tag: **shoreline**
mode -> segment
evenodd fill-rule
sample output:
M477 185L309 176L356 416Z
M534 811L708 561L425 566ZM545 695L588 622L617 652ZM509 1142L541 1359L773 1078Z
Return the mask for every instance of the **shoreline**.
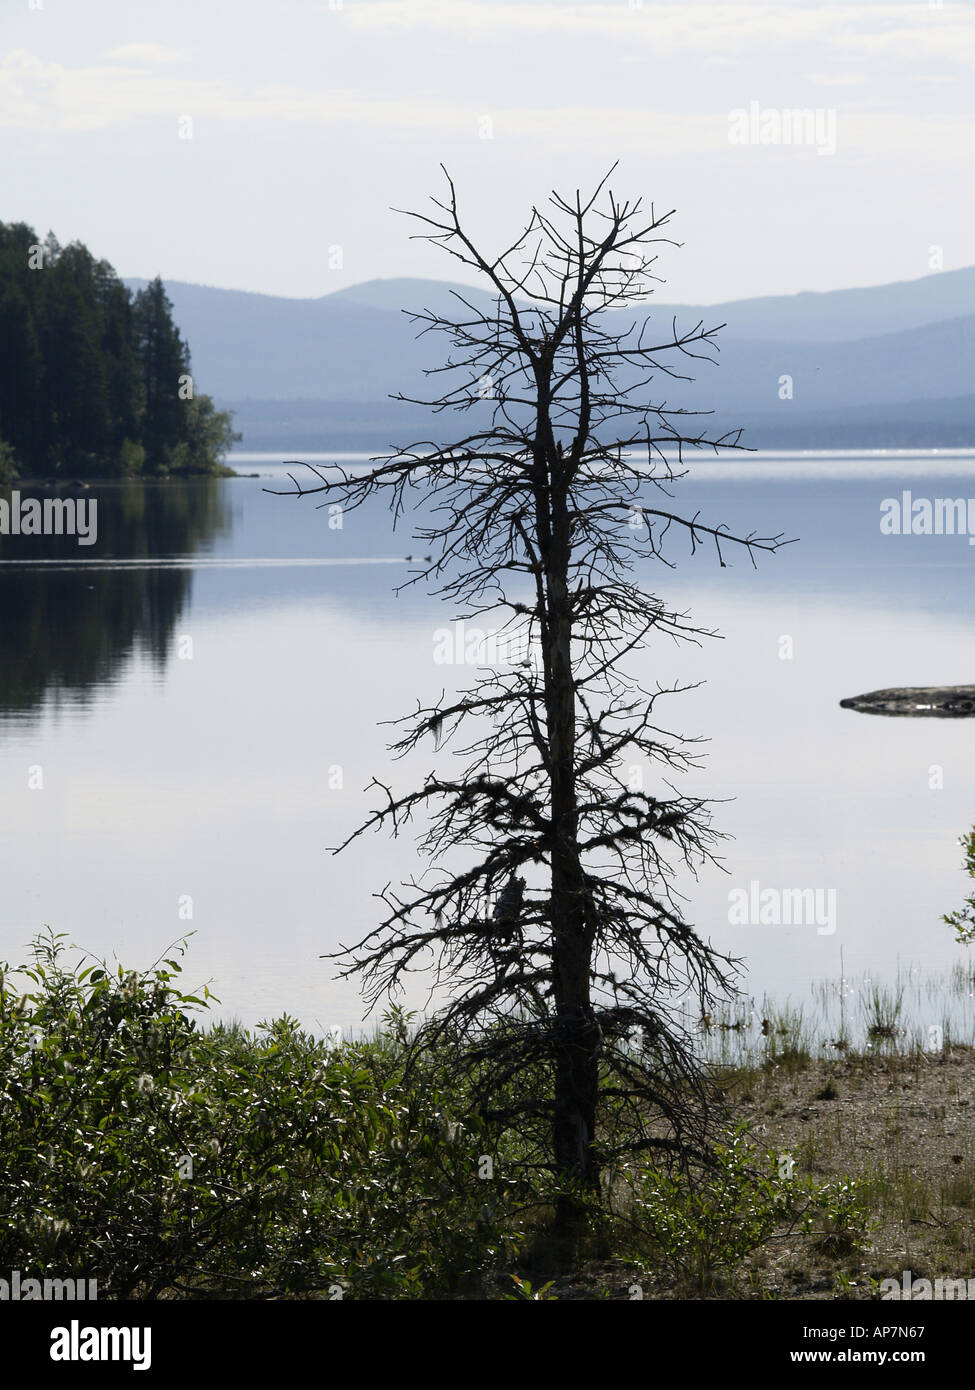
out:
M94 475L86 477L55 478L51 477L16 477L0 484L3 489L16 489L29 488L47 492L64 491L85 491L94 486L98 487L154 483L168 483L211 478L256 477L261 475L240 473L223 463L218 469L209 471L183 472L164 475L142 475L127 477Z

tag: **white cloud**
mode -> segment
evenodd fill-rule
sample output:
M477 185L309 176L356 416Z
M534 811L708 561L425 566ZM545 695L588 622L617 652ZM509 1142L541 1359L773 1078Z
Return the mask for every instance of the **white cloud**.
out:
M128 125L141 120L171 120L175 132L177 119L183 115L224 121L307 122L328 125L340 123L418 128L448 127L459 119L454 109L431 100L412 98L400 101L394 98L378 99L363 93L339 90L303 92L292 87L272 86L236 89L212 80L152 74L137 66L71 68L43 60L25 50L15 50L0 63L0 126L51 132L83 132Z
M494 38L503 43L532 35L547 36L561 35L582 40L596 36L615 38L627 46L635 40L645 43L661 56L686 47L747 47L754 41L756 29L794 41L819 32L822 27L815 11L793 9L787 5L729 3L631 6L624 0L595 4L501 2L497 0L362 0L343 9L347 24L380 32L426 29L457 33L479 40Z
M795 46L818 40L829 47L912 58L921 53L956 61L975 35L975 12L955 5L935 10L923 4L830 4L807 6L780 0L776 3L743 3L628 4L626 0L608 0L600 4L518 0L356 0L342 10L345 22L354 27L387 34L426 29L508 44L531 36L616 39L622 46L645 45L656 57L669 57L683 51L750 54L762 45Z
M376 96L356 90L311 90L279 85L250 87L175 75L150 73L144 68L100 66L76 69L44 61L25 50L16 50L0 63L0 127L76 133L130 125L139 121L172 122L175 139L178 118L188 114L198 121L316 126L325 129L426 132L442 137L474 136L482 109L471 102L426 96ZM491 111L495 141L535 141L553 150L581 148L654 153L658 158L729 151L727 110L686 115L650 108L636 101L625 105L496 105ZM839 107L839 155L915 151L927 160L966 160L975 146L975 119ZM749 151L737 149L734 156L748 159Z
M138 64L151 64L185 62L192 61L191 55L184 51L171 49L159 44L147 42L123 45L106 52L104 56L108 61Z
M887 17L890 26L878 26L877 32L846 32L843 36L843 45L850 57L860 61L868 57L878 64L891 58L913 63L922 59L950 61L955 64L969 63L975 38L975 9L957 6L934 10L920 3L912 22L905 23L904 9L882 9L876 13Z
M834 73L826 73L818 72L807 74L806 78L812 85L834 87L850 87L867 85L869 80L866 74L862 72Z

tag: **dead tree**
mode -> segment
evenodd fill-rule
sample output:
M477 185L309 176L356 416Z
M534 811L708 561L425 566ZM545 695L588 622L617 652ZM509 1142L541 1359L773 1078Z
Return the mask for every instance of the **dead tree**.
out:
M443 696L401 721L396 755L448 744L464 763L461 773L429 772L418 789L401 796L375 781L382 804L344 843L379 827L398 835L417 815L426 821L421 847L431 867L398 890L383 889L384 919L362 942L341 952L342 975L359 974L369 1003L391 994L428 960L445 1002L417 1033L415 1048L451 1043L483 1116L522 1135L528 1162L552 1172L563 1189L556 1210L562 1230L577 1218L581 1192L598 1190L601 1167L648 1154L678 1160L706 1148L712 1091L689 1024L734 990L735 961L718 953L683 916L674 872L714 857L709 803L679 794L670 778L698 762L691 741L658 727L657 703L685 686L644 688L622 667L654 634L695 641L706 633L635 583L636 562L664 559L665 537L713 547L722 566L727 553L777 550L782 536L738 535L672 511L670 490L690 449L741 448L740 432L709 434L689 410L647 401L652 382L681 379L696 359L713 359L715 329L657 332L643 305L660 234L671 217L617 198L607 186L612 169L589 200L552 195L507 250L491 258L479 251L462 225L452 181L430 215L413 214L423 236L487 280L495 299L484 313L459 292L453 317L426 311L411 315L422 333L447 333L452 346L442 366L427 374L447 382L428 407L469 413L470 431L448 445L428 439L379 457L358 477L335 465L293 484L298 494L322 493L348 510L383 497L397 519L418 507L417 533L431 557L408 582L428 580L464 621L490 619L525 660L484 662L468 692ZM464 869L443 867L459 850L466 854Z

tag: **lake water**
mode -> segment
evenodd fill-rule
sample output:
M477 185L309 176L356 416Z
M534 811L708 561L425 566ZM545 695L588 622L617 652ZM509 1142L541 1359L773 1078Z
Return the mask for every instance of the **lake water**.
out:
M231 463L260 477L159 485L97 486L98 543L82 548L70 537L0 537L0 960L22 961L29 939L47 923L90 952L143 968L192 929L184 982L208 982L223 1002L217 1013L251 1023L287 1010L312 1029L357 1026L363 1012L354 982L338 982L320 954L356 940L378 920L373 894L417 869L413 841L365 837L337 858L328 853L376 803L363 789L373 775L407 785L429 769L430 756L390 765L381 726L445 685L467 685L471 669L434 663L434 636L453 616L419 587L394 596L416 547L382 510L348 514L340 531L314 503L265 493L283 475L276 458L236 455ZM671 702L664 726L705 739L706 766L679 788L729 800L714 809L727 873L710 870L686 885L689 917L719 948L745 958L747 990L802 1000L816 979L858 972L886 978L914 964L936 971L966 957L939 918L968 895L957 838L975 821L975 720L877 718L839 709L839 699L889 685L975 683L972 604L975 552L964 535L882 535L883 499L975 496L975 455L947 451L931 454L761 456L696 464L675 489L678 510L714 523L800 538L753 570L742 553L723 569L707 548L692 558L680 536L668 551L677 568L646 563L640 582L723 637L694 649L660 640L631 665L645 682L705 681ZM799 925L729 921L729 892L817 889L832 915Z

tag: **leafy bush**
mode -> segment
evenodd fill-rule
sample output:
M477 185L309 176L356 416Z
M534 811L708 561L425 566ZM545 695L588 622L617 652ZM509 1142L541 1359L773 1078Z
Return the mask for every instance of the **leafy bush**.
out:
M942 920L955 930L957 943L969 946L975 938L975 895L968 898L960 911L943 915ZM970 878L975 879L975 827L965 837L960 838L959 843L965 850L965 869Z
M636 1204L661 1257L674 1273L704 1288L719 1270L734 1266L768 1239L777 1226L792 1214L794 1180L779 1178L777 1171L758 1171L753 1167L743 1132L738 1130L728 1145L714 1148L715 1167L699 1174L665 1173L651 1169L644 1172Z
M817 1188L810 1184L808 1189L809 1203L803 1217L803 1229L814 1234L817 1248L827 1255L849 1255L857 1253L873 1224L867 1213L863 1198L863 1183L859 1178L827 1184Z
M749 1148L744 1127L738 1127L728 1144L714 1146L714 1165L701 1172L668 1174L651 1169L642 1172L636 1204L659 1259L680 1279L704 1290L711 1285L719 1271L735 1270L747 1256L768 1242L774 1234L801 1226L824 1252L847 1254L856 1249L869 1224L856 1180L818 1186L810 1179L794 1175L793 1165L770 1153L758 1156Z
M33 963L17 972L30 984L23 996L12 989L9 969L0 970L0 1148L6 1160L0 1179L0 1266L62 1277L97 1278L101 1297L428 1296L483 1279L506 1251L502 1229L517 1230L506 1209L518 1187L496 1172L488 1211L477 1159L486 1142L474 1123L450 1118L464 1098L447 1095L442 1078L429 1072L409 1091L402 1082L407 1027L400 1016L376 1042L333 1045L304 1033L287 1015L251 1033L218 1025L205 1032L191 1015L208 1007L210 996L182 994L176 984L184 947L143 974L93 965L68 971L61 936L50 932L34 942Z

